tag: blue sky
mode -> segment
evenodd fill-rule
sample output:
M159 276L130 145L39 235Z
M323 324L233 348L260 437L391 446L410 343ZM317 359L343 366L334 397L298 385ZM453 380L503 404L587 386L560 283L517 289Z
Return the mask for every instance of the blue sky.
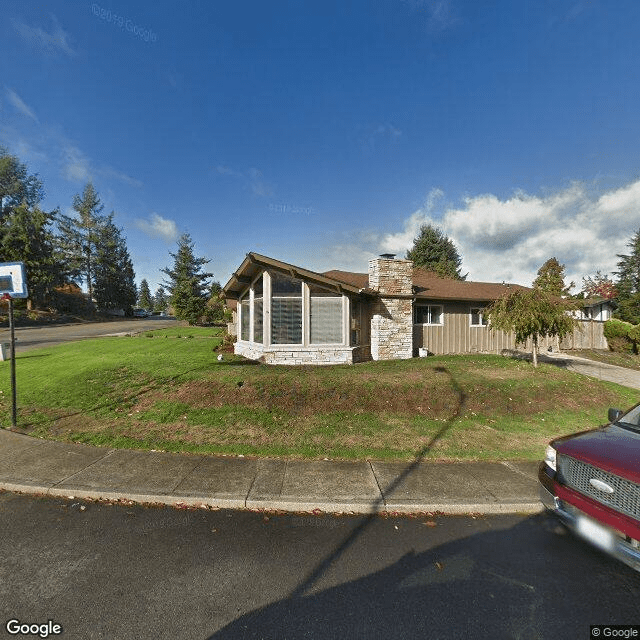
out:
M400 0L297 2L100 2L5 0L0 25L0 142L42 177L47 194L42 206L70 213L73 196L91 179L110 213L124 230L138 280L146 278L154 290L183 230L193 235L197 255L211 259L208 268L223 285L250 250L315 270L340 269L366 271L368 258L389 250L404 255L422 222L436 223L456 243L469 279L530 284L542 263L553 255L566 266L568 280L616 268L617 257L640 226L640 38L640 2L592 0Z

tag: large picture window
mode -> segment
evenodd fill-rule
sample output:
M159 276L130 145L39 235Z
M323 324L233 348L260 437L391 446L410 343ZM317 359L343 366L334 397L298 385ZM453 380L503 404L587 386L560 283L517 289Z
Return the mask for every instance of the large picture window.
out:
M253 341L256 343L263 343L263 280L261 275L256 281L253 286L254 292L253 337Z
M439 325L443 324L443 313L442 306L438 305L416 305L415 307L414 320L415 324L426 324Z
M250 337L250 305L249 292L241 299L240 304L240 316L241 324L240 339L244 341L249 341Z
M310 344L339 344L343 342L342 296L314 285L309 284L310 300Z
M273 273L271 279L271 344L302 344L302 281L281 274Z

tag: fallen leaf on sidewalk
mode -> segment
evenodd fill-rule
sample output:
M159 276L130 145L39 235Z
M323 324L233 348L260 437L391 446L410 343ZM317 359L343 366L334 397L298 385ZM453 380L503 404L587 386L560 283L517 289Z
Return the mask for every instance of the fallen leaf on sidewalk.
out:
M429 527L436 527L437 525L438 524L434 521L427 521L422 524Z

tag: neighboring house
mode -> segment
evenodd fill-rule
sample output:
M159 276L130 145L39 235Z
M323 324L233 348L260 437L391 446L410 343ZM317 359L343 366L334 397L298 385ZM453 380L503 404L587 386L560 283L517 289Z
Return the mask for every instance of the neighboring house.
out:
M419 353L447 353L498 352L515 346L513 336L504 332L490 330L483 315L485 308L496 299L522 287L516 285L459 281L439 277L433 273L413 266L412 262L386 254L369 261L369 273L354 273L341 271L315 272L250 252L222 290L231 306L236 305L235 317L238 338L234 348L237 354L269 363L313 364L352 363L361 361L409 358Z
M583 320L592 320L600 322L604 322L612 318L612 314L616 307L613 301L609 299L598 298L596 299L585 299L581 302L580 319Z
M581 307L572 315L581 321L581 328L563 339L559 346L563 349L608 349L608 344L604 334L604 322L612 318L613 311L617 308L614 300L600 298L588 298L578 301Z

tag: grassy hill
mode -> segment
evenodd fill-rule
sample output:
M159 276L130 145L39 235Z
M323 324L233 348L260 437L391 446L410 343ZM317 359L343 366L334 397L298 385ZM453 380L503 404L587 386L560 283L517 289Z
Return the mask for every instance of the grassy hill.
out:
M117 337L86 340L17 355L18 429L34 436L106 446L176 451L307 458L382 459L411 459L419 452L434 460L460 460L539 459L549 438L604 423L608 406L626 408L637 402L637 391L594 380L543 363L535 370L529 363L496 355L453 356L323 367L291 367L258 365L226 353L219 362L220 329L180 328L150 332L134 337ZM10 424L9 362L0 363L0 418L5 426Z

